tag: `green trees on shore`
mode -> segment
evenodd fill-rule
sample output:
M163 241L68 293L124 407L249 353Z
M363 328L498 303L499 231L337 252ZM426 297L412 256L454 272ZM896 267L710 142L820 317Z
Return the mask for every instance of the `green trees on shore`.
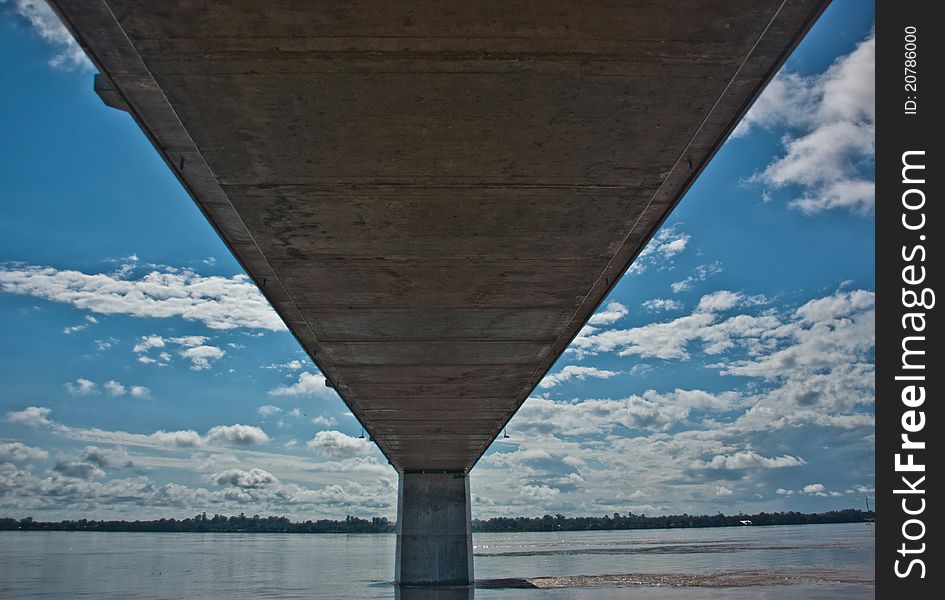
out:
M179 519L97 521L84 519L53 522L36 521L29 517L21 519L0 518L0 530L51 531L186 532L302 533L389 533L395 531L396 524L384 517L374 517L369 520L348 515L344 520L291 521L286 517L254 515L250 518L243 514L232 516L216 515L209 517L204 513L192 518ZM539 517L497 517L485 520L474 519L472 524L474 532L573 531L742 526L747 519L754 526L864 522L874 519L874 512L850 509L820 513L787 512L729 515L673 515L649 517L630 513L623 515L568 517L559 514Z

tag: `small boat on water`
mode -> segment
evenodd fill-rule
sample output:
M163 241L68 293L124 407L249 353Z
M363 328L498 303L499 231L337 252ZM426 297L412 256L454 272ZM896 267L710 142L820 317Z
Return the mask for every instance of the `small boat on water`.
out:
M750 520L744 519L746 520L741 520L740 523L744 526L749 526L753 525L752 521Z

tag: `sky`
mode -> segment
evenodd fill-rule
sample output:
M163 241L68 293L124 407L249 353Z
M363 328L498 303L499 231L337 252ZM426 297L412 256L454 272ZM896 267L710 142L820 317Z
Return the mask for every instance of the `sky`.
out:
M471 473L473 516L723 513L863 508L874 487L874 51L872 2L837 0L827 10L648 246L566 351ZM41 519L186 517L203 512L289 515L293 519L396 515L396 473L362 433L360 426L273 312L128 115L106 107L92 91L93 68L44 3L34 0L0 0L0 196L0 516Z

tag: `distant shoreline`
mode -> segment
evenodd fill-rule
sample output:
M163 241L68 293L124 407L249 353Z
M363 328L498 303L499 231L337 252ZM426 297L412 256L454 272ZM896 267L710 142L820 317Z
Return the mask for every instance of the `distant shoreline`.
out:
M671 515L651 517L629 513L622 515L618 513L602 516L567 517L562 515L546 515L542 517L497 517L485 520L473 519L472 526L474 533L544 532L553 531L612 531L629 530L790 525L872 522L875 518L875 512L855 509L818 513L785 512L730 515ZM393 533L397 524L384 517L365 519L350 516L343 520L292 521L285 517L255 515L248 517L244 514L228 517L221 515L209 517L204 513L192 518L125 521L88 520L83 519L52 522L36 521L31 518L0 518L0 531L82 531L129 532L243 533Z

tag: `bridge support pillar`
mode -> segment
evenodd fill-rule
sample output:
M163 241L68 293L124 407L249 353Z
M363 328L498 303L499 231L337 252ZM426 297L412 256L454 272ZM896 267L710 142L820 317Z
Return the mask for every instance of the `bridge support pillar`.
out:
M467 473L402 472L399 479L395 573L395 582L402 585L469 585L474 581L469 478Z

